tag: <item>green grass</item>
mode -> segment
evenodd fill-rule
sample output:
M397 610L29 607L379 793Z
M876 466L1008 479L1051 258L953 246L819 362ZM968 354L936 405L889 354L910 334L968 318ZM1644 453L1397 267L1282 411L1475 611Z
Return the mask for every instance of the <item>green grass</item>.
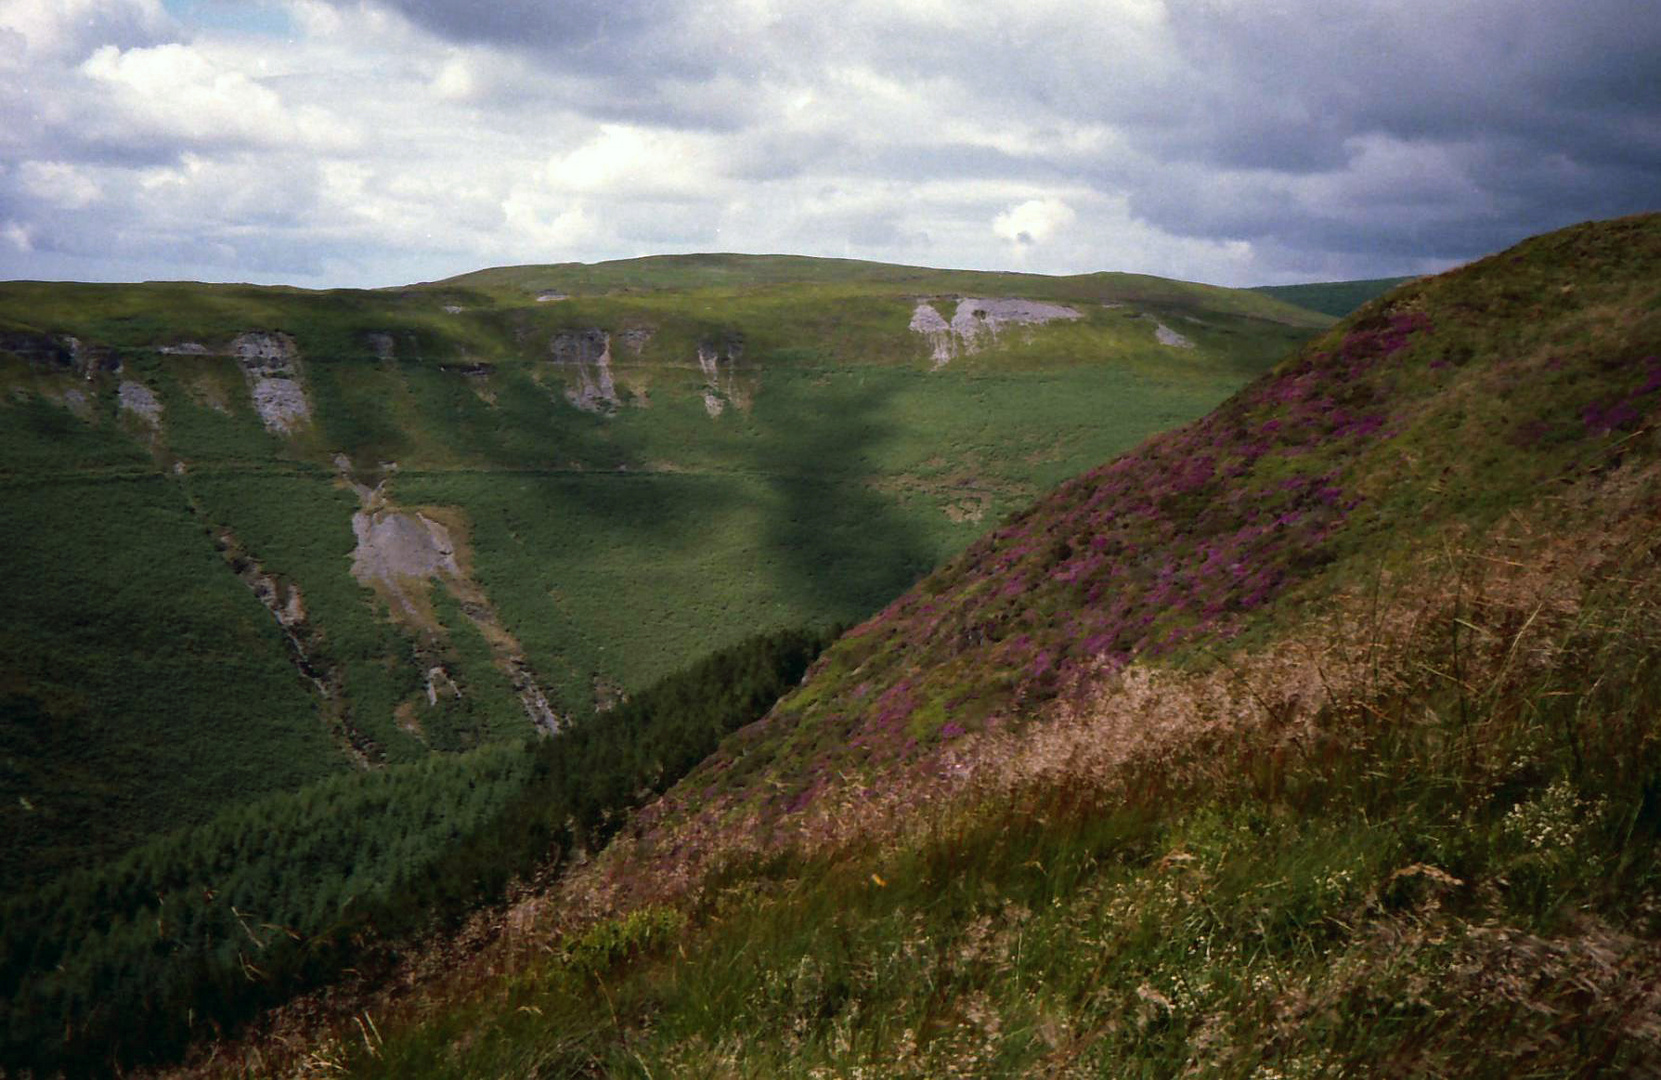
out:
M833 286L883 292L896 297L939 295L1015 295L1064 300L1166 304L1261 315L1307 326L1310 315L1293 305L1245 292L1143 275L1109 272L1064 277L1000 272L942 270L829 258L709 254L648 257L599 263L501 267L477 271L422 287L464 303L470 289L489 295L522 297L543 292L560 292L576 300L595 295L770 289L806 286L818 290Z
M7 618L0 645L6 657L0 763L0 809L9 838L0 855L0 876L12 889L44 881L66 869L115 854L147 834L202 820L236 791L291 788L335 770L341 763L316 720L307 688L284 659L283 644L271 617L224 568L208 534L175 483L154 474L115 478L0 482L0 572L7 582Z
M348 574L355 538L350 524L357 497L335 485L328 472L305 466L293 470L217 471L205 468L188 475L186 486L202 507L202 515L217 528L228 528L267 571L301 588L311 623L323 628L322 658L340 671L350 708L348 722L376 745L386 761L411 760L425 753L425 747L395 724L393 713L399 703L420 694L424 672L408 661L411 643L378 609L370 592Z
M1258 286L1253 291L1310 310L1337 317L1343 317L1394 288L1414 279L1411 277L1384 278L1276 286Z
M1190 378L1161 385L1108 367L1039 380L994 374L941 378L892 368L770 375L752 415L713 425L700 405L623 414L604 430L629 469L493 472L400 470L391 488L403 503L461 506L473 523L478 575L532 655L554 678L562 658L578 682L600 674L636 686L673 669L685 657L686 641L731 641L757 626L793 625L809 618L859 619L1080 462L1109 456L1224 393L1224 381ZM1111 425L1101 421L1101 401L1116 402ZM680 459L652 462L653 446Z

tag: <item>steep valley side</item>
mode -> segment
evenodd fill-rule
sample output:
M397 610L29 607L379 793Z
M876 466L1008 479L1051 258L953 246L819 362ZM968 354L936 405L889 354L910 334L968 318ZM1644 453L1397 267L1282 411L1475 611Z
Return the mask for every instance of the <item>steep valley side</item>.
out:
M7 507L0 573L8 588L0 807L12 836L0 872L12 887L37 885L261 793L292 790L328 775L520 738L612 705L706 652L757 630L858 621L969 542L978 530L1063 477L1209 407L1325 319L1248 294L1142 279L968 275L807 265L781 277L765 259L709 288L666 279L651 259L598 287L529 267L523 285L490 279L376 292L317 293L232 286L0 284L0 485ZM1074 310L1078 316L975 333L975 350L934 371L929 340L909 326L916 305L965 298L971 312ZM1154 325L1204 316L1194 350L1162 345Z

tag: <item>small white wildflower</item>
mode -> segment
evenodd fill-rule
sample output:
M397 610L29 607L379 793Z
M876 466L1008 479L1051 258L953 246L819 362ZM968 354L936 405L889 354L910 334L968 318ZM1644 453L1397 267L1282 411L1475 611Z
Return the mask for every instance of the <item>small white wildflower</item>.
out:
M1605 800L1586 801L1580 798L1568 781L1560 779L1541 792L1536 798L1513 807L1504 818L1502 828L1530 848L1542 852L1559 850L1574 846L1581 838L1587 827L1601 815Z

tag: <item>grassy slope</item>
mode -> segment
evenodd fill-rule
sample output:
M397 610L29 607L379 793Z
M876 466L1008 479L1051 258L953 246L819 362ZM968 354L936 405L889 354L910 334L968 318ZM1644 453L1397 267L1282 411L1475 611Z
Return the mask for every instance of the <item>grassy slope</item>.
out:
M1425 281L1358 316L1196 424L1152 439L1135 452L1077 478L973 546L830 651L821 677L777 710L774 732L709 770L724 788L740 792L776 766L798 786L841 770L917 760L965 732L997 727L1104 668L1116 668L1138 657L1174 657L1296 618L1311 580L1342 581L1375 564L1380 536L1406 539L1426 523L1483 525L1523 504L1580 455L1608 408L1625 416L1651 399L1653 340L1644 336L1654 301L1641 274L1653 243L1653 218L1536 243L1458 274ZM1610 323L1610 309L1633 312ZM1568 282L1562 264L1580 266ZM748 805L755 790L732 797Z
M601 860L554 897L564 935L507 938L487 961L499 977L432 988L434 998L367 1036L312 1046L362 1075L859 1075L877 1066L887 1075L1648 1075L1661 1065L1661 869L1653 858L1661 824L1661 574L1661 216L1570 228L1392 294L1208 416L1066 486L981 542L831 650L804 687L698 769Z
M1252 291L1310 310L1317 311L1337 317L1345 316L1396 287L1414 279L1408 276L1387 278L1301 284L1295 285L1255 287Z
M337 476L336 453L401 508L438 507L460 528L472 573L557 705L579 715L616 690L634 690L755 629L862 618L1043 487L1156 431L1203 412L1322 319L1253 295L1112 274L1073 279L955 274L813 260L681 257L560 270L572 300L541 305L513 282L543 270L487 271L458 283L373 292L188 285L0 284L0 494L8 508L0 566L8 585L0 813L17 840L0 859L0 881L28 882L125 848L142 835L204 819L226 799L283 789L346 767L341 723L371 759L395 762L527 730L523 714L458 605L440 594L434 615L446 629L415 641L349 573L357 498ZM926 346L906 328L915 296L957 288L1076 300L1088 313L1080 322L1007 337L1001 346L930 373ZM231 357L160 354L157 348L195 341L219 349L245 330L284 331L296 340L316 423L289 439L266 432ZM326 723L271 619L214 550L223 530L283 586L303 592L319 664L340 681L342 714ZM547 361L556 333L607 328L623 407L611 418L576 411L563 400L570 376ZM713 420L703 405L699 345L744 345L721 388L735 403ZM116 406L120 380L143 382L163 407L159 434ZM427 704L424 668L442 662L464 693ZM1198 347L1173 350L1154 341L1156 319L1180 326ZM639 354L620 342L628 329L651 332ZM78 363L61 337L74 334L86 349ZM379 356L372 334L388 334L393 356Z
M706 254L658 256L593 264L562 264L486 269L422 287L435 290L470 289L523 296L554 292L573 296L620 291L686 291L762 285L853 285L882 289L890 295L1015 295L1064 299L1149 302L1280 319L1298 324L1307 320L1307 309L1282 300L1265 307L1252 293L1137 274L1107 272L1059 278L1042 275L935 269L830 258Z
M339 768L339 759L316 717L316 708L289 666L277 626L224 567L201 521L110 415L93 428L36 399L11 409L0 429L5 461L38 465L31 475L0 480L0 574L6 582L6 618L0 637L0 781L8 841L0 851L0 882L38 881L128 847L144 836L192 822L231 792L290 788Z

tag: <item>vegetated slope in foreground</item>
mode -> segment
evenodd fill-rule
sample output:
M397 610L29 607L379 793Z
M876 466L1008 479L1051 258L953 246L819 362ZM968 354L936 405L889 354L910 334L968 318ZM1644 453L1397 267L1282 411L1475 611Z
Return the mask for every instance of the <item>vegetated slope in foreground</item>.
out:
M608 266L605 285L554 300L512 286L324 292L234 286L0 283L0 576L7 584L7 623L0 631L0 820L13 842L0 849L0 885L27 889L252 795L289 790L334 773L464 750L597 712L715 648L758 630L862 619L1036 491L1147 435L1201 413L1325 320L1256 295L1145 279L886 273L861 263L833 282L763 260L727 259L718 285L666 289L647 262ZM962 324L924 333L911 325L929 304ZM1061 306L1077 317L1036 319Z
M1395 293L1288 361L1208 417L1080 478L983 540L831 649L800 688L642 815L629 835L526 911L556 929L507 939L490 961L510 976L460 1001L443 993L370 1038L313 1045L363 1075L682 1074L844 1076L876 1066L901 1075L1519 1075L1653 1074L1661 1060L1661 879L1654 848L1661 828L1661 573L1661 216L1574 227Z

